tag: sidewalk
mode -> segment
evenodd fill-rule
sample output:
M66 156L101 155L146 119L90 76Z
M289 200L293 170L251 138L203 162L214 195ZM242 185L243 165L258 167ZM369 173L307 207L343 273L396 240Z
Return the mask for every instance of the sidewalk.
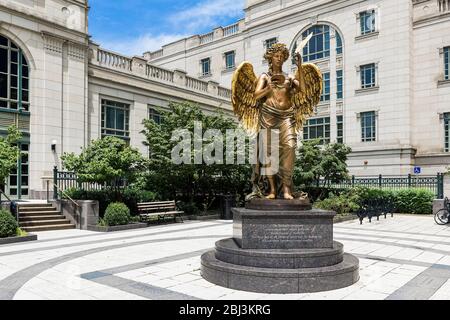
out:
M232 236L232 223L227 221L188 221L183 224L158 226L140 230L106 234L75 230L43 232L38 234L39 241L12 245L0 246L0 300L15 299L118 299L243 299L247 300L272 299L439 299L450 299L450 227L436 225L432 217L397 215L369 224L367 220L360 226L358 220L335 224L335 240L343 242L345 251L360 258L360 281L351 287L332 291L312 294L274 295L250 293L223 288L209 283L200 277L200 255L213 248L216 240Z

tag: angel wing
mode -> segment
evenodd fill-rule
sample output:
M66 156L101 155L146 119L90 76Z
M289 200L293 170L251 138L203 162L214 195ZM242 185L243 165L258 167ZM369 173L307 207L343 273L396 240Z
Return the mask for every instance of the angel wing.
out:
M258 80L254 72L253 66L248 62L243 62L234 73L232 83L232 103L234 112L238 117L242 124L245 130L252 134L259 132L259 118L260 112L257 106L257 101L254 96Z
M293 95L291 101L296 111L295 118L296 116L296 131L297 133L301 131L306 120L314 113L314 109L320 101L321 93L322 95L323 79L322 74L320 70L315 64L306 63L302 65L302 69L305 81L306 91L305 93L300 91ZM299 72L298 69L295 77L298 79L299 77Z

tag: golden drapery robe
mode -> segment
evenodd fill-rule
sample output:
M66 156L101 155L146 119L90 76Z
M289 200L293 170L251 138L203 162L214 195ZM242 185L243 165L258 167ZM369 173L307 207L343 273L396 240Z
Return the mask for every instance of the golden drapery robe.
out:
M260 131L258 145L258 152L262 157L254 167L253 178L253 191L255 196L264 194L265 188L264 178L268 176L275 176L277 180L277 185L279 189L284 185L292 188L292 179L296 156L297 140L295 112L294 106L287 110L281 110L263 103L261 106L260 113L260 128L264 130ZM278 161L270 161L271 156L275 157L278 156ZM274 143L273 139L278 139L278 144Z

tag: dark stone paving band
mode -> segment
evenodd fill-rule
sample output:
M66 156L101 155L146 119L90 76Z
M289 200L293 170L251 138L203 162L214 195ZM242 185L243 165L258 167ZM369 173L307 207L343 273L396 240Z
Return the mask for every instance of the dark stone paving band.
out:
M96 248L74 252L38 263L29 267L14 273L0 281L0 300L12 300L19 289L27 282L48 269L54 268L57 265L82 257L92 254L104 251L129 247L145 244L169 242L175 241L213 238L217 236L203 236L199 237L189 237L171 238L150 240L138 241L140 242L125 243L104 247ZM195 254L198 255L197 251Z

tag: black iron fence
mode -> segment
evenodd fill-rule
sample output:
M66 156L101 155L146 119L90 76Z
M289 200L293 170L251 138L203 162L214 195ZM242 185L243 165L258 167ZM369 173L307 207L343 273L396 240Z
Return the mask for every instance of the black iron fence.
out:
M439 173L435 176L419 176L410 174L406 176L391 176L385 175L357 177L352 175L351 179L336 183L326 180L321 180L316 183L316 187L324 187L332 189L348 189L356 187L366 187L383 189L398 190L409 188L417 188L429 190L435 193L437 199L444 199L444 174ZM65 191L72 188L89 191L98 190L103 190L107 188L119 188L127 186L126 179L118 179L109 183L102 184L81 182L76 173L65 171L60 171L54 166L53 175L53 186L54 198L57 199L58 195L58 191Z
M365 187L394 190L399 190L407 188L417 188L429 190L435 193L437 199L444 199L444 174L439 173L435 176L419 176L410 174L406 176L385 176L381 175L377 176L368 176L362 177L352 176L351 179L339 183L335 183L325 180L321 180L317 182L317 187L324 187L332 189L347 189L357 187Z
M106 183L102 184L87 182L81 182L78 176L75 172L63 171L59 171L57 167L54 167L53 172L53 195L54 199L58 199L59 193L64 192L70 189L73 189L89 191L98 191L110 188L121 188L126 187L127 183L125 179L117 179L113 181Z

